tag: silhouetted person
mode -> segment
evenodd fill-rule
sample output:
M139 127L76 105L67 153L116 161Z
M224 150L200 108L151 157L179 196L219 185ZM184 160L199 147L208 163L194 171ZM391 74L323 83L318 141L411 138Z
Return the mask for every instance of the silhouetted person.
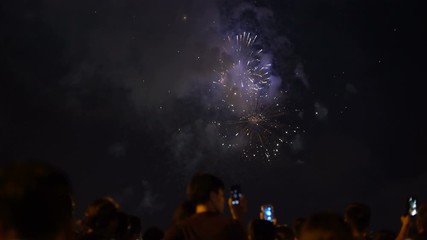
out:
M195 205L196 213L189 218L171 227L166 233L164 240L174 240L181 239L190 240L197 239L226 240L230 239L237 240L248 238L241 224L241 215L245 210L245 202L243 198L240 205L231 206L231 199L229 199L229 204L233 219L231 219L223 215L225 201L224 192L224 183L218 178L210 174L200 173L193 176L187 187L187 198Z
M345 221L350 225L352 232L353 238L356 240L362 240L367 238L368 233L370 224L371 212L370 208L366 205L361 203L351 203L346 207L345 212Z
M331 213L318 213L309 217L304 223L301 233L300 240L352 240L352 236L350 227L344 222L343 218L338 215Z
M248 239L251 240L274 240L276 236L276 232L274 224L270 221L260 219L256 219L256 220L251 221L248 226Z
M54 240L66 240L72 238L72 215L73 205L69 180L63 172L51 166L40 163L26 162L28 163L15 163L0 168L0 239L17 239Z

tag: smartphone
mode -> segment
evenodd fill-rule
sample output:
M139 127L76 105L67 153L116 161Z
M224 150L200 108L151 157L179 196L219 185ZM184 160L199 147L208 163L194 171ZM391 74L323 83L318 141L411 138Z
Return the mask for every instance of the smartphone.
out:
M407 203L408 207L407 208L407 213L411 216L415 216L417 213L417 199L414 197L409 197Z
M272 205L270 204L265 204L261 206L261 211L263 214L262 213L263 219L264 220L265 220L273 222L274 218L274 209Z
M240 204L240 200L242 195L241 192L241 186L239 185L232 185L230 191L231 189L231 193L232 205L236 205Z

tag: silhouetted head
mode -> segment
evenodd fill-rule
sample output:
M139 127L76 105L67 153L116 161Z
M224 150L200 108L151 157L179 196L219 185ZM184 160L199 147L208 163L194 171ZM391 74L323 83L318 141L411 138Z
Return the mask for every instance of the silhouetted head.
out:
M46 164L33 162L26 162L24 163L16 163L2 167L0 170L0 234L6 235L11 234L16 235L8 237L18 239L43 239L66 238L71 236L73 203L71 195L71 187L68 179L64 173L52 166Z
M110 219L115 217L119 210L119 206L115 200L110 197L105 197L94 200L90 203L85 212L85 218L84 223L86 227L93 229L101 228L108 224L109 220Z
M370 208L366 205L361 203L351 203L346 207L345 212L345 220L350 226L352 230L352 233L355 238L365 238L368 231L370 223L371 212Z
M209 201L210 193L212 192L216 192L220 190L224 190L224 183L220 179L213 175L206 173L198 173L193 176L189 183L187 187L187 195L189 200L195 204L204 203Z
M258 219L251 221L248 226L248 236L249 240L274 240L276 236L276 230L273 223L270 221Z
M115 200L109 197L104 197L95 200L89 205L85 213L85 217L83 221L84 228L86 233L91 233L107 237L113 237L116 233L118 227L119 221L119 206Z
M209 203L210 207L216 211L223 212L224 210L224 205L225 201L224 194L224 183L220 179L213 175L205 173L199 173L194 175L190 181L187 187L187 196L190 201L197 206L199 204L205 204Z
M90 218L96 215L101 211L107 209L111 209L118 210L120 207L118 203L112 198L107 196L107 197L98 198L90 203L85 212L85 216L86 218Z
M353 240L351 233L350 227L346 224L341 216L331 213L324 212L326 213L318 213L311 216L305 221L301 233L300 240Z

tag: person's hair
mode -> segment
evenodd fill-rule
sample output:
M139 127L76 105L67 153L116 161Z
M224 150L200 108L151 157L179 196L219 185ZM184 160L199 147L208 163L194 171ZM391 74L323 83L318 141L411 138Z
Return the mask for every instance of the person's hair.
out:
M345 214L345 221L354 229L358 231L356 232L364 232L368 230L370 223L371 212L370 208L366 205L361 203L351 203L346 207Z
M427 205L425 204L423 204L419 207L416 219L418 225L422 227L424 232L427 232Z
M192 216L196 211L195 205L190 201L183 201L185 202L180 203L174 211L172 219L172 223L175 224L176 224Z
M295 236L294 232L292 228L286 225L279 225L275 227L276 229L276 239L279 240L294 240Z
M301 231L302 228L304 224L305 218L299 218L295 219L292 223L292 229L296 238L299 239Z
M342 217L338 215L333 213L324 212L322 213L317 213L311 216L305 221L301 231L300 239L303 240L349 240L353 239L350 228L344 221Z
M251 240L274 240L276 236L276 230L273 223L270 221L258 219L251 221L248 226L248 233L250 237Z
M68 231L72 220L73 204L71 193L71 185L66 175L61 171L50 165L38 162L20 162L4 166L0 170L0 224L3 229L7 231L12 230L16 232L18 238L27 239L53 239L60 233L64 231Z
M192 201L195 205L208 202L209 201L211 192L217 192L221 189L224 190L224 184L221 179L213 175L206 173L198 173L193 176L189 183L187 187L187 194L188 200Z

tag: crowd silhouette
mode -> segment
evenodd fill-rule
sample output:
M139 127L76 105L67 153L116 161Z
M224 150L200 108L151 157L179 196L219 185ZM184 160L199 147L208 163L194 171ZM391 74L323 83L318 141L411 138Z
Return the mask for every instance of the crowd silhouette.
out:
M90 203L81 219L76 219L74 212L76 203L73 197L71 183L64 172L50 165L38 162L18 162L2 166L0 170L0 240L10 239L61 240L163 240L232 240L248 239L253 240L404 240L409 239L418 240L427 239L427 205L422 205L414 210L417 214L405 214L400 217L402 223L401 228L396 231L390 230L370 231L371 208L364 203L349 203L342 214L331 212L318 212L296 219L289 224L278 224L277 218L268 219L265 212L260 212L260 217L245 223L243 218L247 211L247 203L244 195L239 195L237 202L228 197L222 180L210 173L196 173L187 184L187 199L177 206L171 217L171 226L166 229L162 229L156 226L145 226L144 232L141 219L137 216L124 212L117 201L110 197L101 197ZM224 214L226 206L230 209L231 217Z

